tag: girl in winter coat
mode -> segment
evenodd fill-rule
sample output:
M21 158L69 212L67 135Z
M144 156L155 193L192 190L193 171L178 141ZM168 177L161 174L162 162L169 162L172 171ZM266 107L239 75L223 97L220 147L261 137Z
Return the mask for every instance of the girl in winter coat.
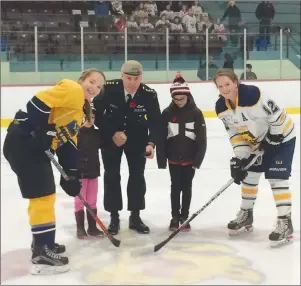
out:
M94 122L95 118L93 114L91 123L85 121L80 130L78 137L78 147L80 155L77 166L82 175L81 181L82 185L81 194L88 203L95 214L97 213L97 209L98 179L100 175L100 169L99 150L102 146L102 141L100 137L99 130L94 128ZM98 229L95 221L87 210L87 216L88 228L86 233L85 226L85 217L84 206L81 200L77 197L75 197L74 205L77 230L77 238L82 239L87 237L87 233L91 236L103 236L103 232Z
M173 84L170 89L172 100L171 104L162 112L162 124L163 128L157 146L157 161L159 169L165 169L168 161L171 180L171 211L172 217L169 228L171 230L176 230L181 222L182 225L188 218L192 194L192 183L195 173L195 169L200 167L205 155L207 144L206 127L202 111L196 107L188 85L179 73L175 79ZM181 231L189 231L191 228L189 223L182 227ZM182 192L182 203L181 205L180 198Z

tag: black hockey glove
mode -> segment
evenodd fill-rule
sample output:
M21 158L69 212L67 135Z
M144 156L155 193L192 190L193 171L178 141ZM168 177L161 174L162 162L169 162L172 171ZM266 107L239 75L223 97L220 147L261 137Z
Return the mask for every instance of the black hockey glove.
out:
M53 139L56 137L57 133L56 129L55 128L55 124L49 124L47 125L42 127L40 126L38 127L31 133L33 137L36 141L39 146L44 150L42 151L48 150L50 149Z
M246 159L240 159L235 157L230 160L231 176L236 184L240 185L242 181L246 178L247 174L247 170L243 170L248 162Z
M265 138L267 143L271 145L276 146L282 143L284 139L284 136L281 134L273 134L267 133L266 138Z
M77 171L79 170L65 170L65 171L69 178L69 180L65 180L61 175L60 184L60 185L65 192L70 196L75 197L80 193L82 185L80 181L80 173Z

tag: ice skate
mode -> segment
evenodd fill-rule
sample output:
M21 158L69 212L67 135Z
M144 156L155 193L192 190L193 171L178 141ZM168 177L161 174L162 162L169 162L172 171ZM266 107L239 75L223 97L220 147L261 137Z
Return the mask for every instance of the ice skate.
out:
M50 275L62 273L69 271L69 259L53 252L53 251L49 249L47 245L46 245L42 247L34 246L31 262L33 263L31 270L29 271L33 275Z
M253 228L253 209L249 209L245 210L246 209L241 209L238 213L236 219L229 222L231 223L228 224L229 234L231 236L235 236L243 232L252 232Z
M66 250L66 246L62 244L55 243L54 246L54 247L55 248L51 249L54 253L59 254L64 253ZM31 251L35 250L34 249L34 246L32 242L31 247Z
M293 236L293 229L291 217L291 214L290 214L283 216L279 216L277 222L277 226L275 230L269 235L270 245L272 247L278 247L278 246L292 242Z

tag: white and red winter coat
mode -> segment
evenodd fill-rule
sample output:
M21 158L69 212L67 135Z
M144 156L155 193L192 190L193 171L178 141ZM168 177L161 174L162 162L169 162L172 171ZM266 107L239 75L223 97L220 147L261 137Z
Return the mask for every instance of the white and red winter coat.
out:
M167 161L172 164L188 165L190 164L198 169L201 165L205 155L207 147L206 124L201 110L196 105L191 94L188 97L187 103L184 107L180 108L173 102L164 110L161 116L162 126L160 138L156 153L157 157L158 168L162 169L166 167Z

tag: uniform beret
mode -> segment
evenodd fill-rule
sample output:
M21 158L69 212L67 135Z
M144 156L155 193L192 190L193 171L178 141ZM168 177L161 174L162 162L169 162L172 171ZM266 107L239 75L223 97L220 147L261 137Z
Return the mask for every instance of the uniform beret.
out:
M122 72L128 75L134 76L138 76L142 74L142 66L138 61L132 60L130 60L126 62L122 65L121 72Z

